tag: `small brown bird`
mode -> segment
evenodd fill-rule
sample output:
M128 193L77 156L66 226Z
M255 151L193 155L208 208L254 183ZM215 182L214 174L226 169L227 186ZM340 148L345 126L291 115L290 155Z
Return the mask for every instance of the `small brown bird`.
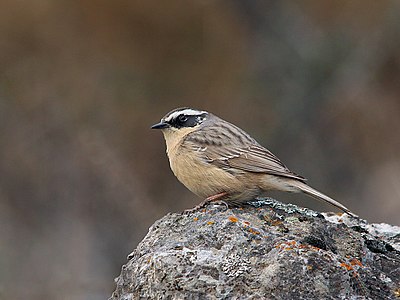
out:
M305 183L306 179L292 172L273 154L261 145L244 131L236 126L208 112L184 107L176 109L165 115L158 124L153 125L151 129L161 129L166 141L167 153L171 168L176 177L193 193L205 199L202 204L221 199L233 205L240 205L259 196L265 195L269 190L275 190L289 192L302 192L315 198L327 202L349 214L355 216L349 209L338 202L311 187Z

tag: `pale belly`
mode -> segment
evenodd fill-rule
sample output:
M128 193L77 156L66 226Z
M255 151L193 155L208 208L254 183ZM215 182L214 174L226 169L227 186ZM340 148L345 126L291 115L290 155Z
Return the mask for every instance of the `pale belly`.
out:
M170 159L170 165L173 172L180 182L186 186L191 191L195 194L203 198L205 198L222 192L226 192L229 194L234 194L241 193L246 189L246 185L242 180L219 168L201 160L200 158L193 159L194 155L180 154L173 159L173 164Z

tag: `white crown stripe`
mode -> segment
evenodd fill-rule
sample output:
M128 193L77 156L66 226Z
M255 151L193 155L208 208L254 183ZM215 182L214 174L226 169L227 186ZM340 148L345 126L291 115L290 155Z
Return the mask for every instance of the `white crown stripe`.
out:
M170 121L176 118L180 115L189 115L193 116L200 115L208 112L204 111L202 111L191 109L183 109L185 110L176 111L171 114L165 118L165 121Z

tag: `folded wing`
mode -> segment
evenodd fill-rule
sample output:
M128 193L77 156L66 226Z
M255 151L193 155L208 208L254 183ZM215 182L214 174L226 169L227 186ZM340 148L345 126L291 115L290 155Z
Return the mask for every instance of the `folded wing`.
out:
M236 132L229 135L227 133L224 137L220 137L221 129L209 128L205 131L192 133L185 139L185 146L189 148L193 151L197 151L202 158L207 162L229 171L233 169L257 173L262 173L280 176L299 180L305 183L306 179L292 172L271 152L257 143L257 142L240 129L235 127ZM242 139L245 139L245 143L243 143ZM238 145L244 145L239 148Z

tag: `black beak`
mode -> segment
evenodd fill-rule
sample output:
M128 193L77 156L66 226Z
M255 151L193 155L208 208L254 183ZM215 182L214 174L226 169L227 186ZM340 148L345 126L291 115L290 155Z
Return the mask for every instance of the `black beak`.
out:
M170 127L170 125L169 124L162 121L160 123L154 124L155 125L151 126L151 129L164 129Z

